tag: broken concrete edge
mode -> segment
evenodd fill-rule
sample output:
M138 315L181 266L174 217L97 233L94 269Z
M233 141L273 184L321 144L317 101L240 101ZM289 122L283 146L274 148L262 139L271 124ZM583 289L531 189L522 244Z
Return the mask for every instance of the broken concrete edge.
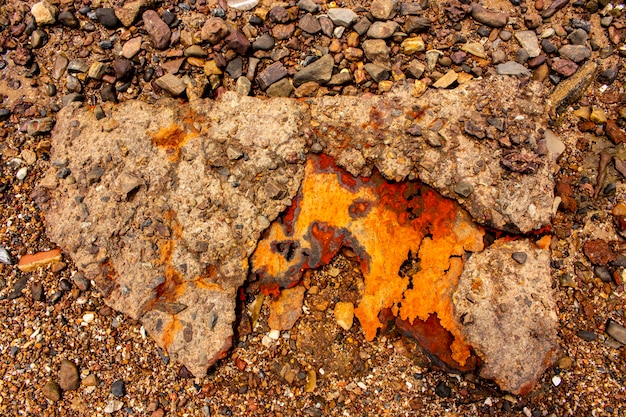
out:
M307 152L326 152L353 175L367 176L375 166L386 178L395 181L418 178L450 198L458 199L478 222L501 229L530 232L549 224L552 204L550 197L553 188L547 159L522 145L513 165L521 170L506 171L498 159L503 151L491 140L471 138L463 132L464 109L474 109L475 95L499 109L505 100L511 119L521 115L528 123L510 129L528 132L535 141L546 114L529 99L540 94L537 84L518 90L506 76L489 80L490 88L501 88L502 95L490 99L482 82L443 92L430 90L420 98L414 98L407 84L387 95L364 98L328 97L296 101L289 99L264 100L227 93L218 101L202 100L184 104L174 100L162 100L153 105L131 102L105 107L110 116L98 122L90 110L71 105L61 111L54 135L53 160L65 158L78 183L70 185L58 180L52 168L32 197L47 211L47 234L69 253L88 278L94 280L110 306L135 318L140 318L157 343L184 364L193 373L200 376L228 349L232 335L236 289L243 284L248 271L247 262L263 230L292 202L301 183ZM247 179L246 156L253 160L255 170L275 170L276 161L286 184L275 183L268 175L260 185ZM144 230L136 223L157 213L149 227L156 250L129 240L124 251L118 244ZM202 219L186 201L195 197L208 198L207 219ZM219 217L221 210L253 222L239 230ZM179 224L197 223L211 227L180 231L161 214L171 211ZM260 192L262 200L252 200L234 188L235 180L240 190ZM489 159L477 174L473 162L488 155ZM427 137L406 132L421 123ZM208 311L198 310L208 299L219 304ZM210 313L217 310L231 312L210 320ZM205 265L217 265L217 272L206 275ZM230 170L228 178L220 176L223 169ZM229 242L226 248L210 245ZM166 299L155 299L160 290ZM473 126L472 135L483 134ZM162 257L169 246L168 260ZM229 202L222 201L227 190Z

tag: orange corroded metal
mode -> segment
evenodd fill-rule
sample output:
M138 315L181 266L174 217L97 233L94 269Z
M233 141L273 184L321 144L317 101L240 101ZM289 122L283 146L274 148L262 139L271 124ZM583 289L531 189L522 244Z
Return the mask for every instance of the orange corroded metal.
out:
M370 177L355 177L335 165L332 159L324 155L309 156L300 192L290 208L266 230L251 259L252 271L258 276L265 291L274 294L281 288L286 288L299 283L302 271L329 263L342 247L350 247L358 256L366 287L355 313L363 328L367 339L372 341L382 324L378 314L388 309L401 320L409 324L419 320L425 323L438 323L451 337L449 345L444 349L457 367L463 367L470 356L470 351L454 318L451 297L463 268L466 252L482 251L484 233L456 203L417 181L389 182L376 172ZM415 265L409 274L401 273L401 268L411 256Z

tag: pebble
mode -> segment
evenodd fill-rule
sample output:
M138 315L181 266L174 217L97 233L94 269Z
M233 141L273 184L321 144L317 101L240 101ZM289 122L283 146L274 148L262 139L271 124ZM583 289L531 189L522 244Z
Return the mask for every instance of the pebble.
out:
M259 2L259 0L227 0L227 2L228 6L238 10L246 11L251 10L257 6Z
M11 291L8 296L8 299L11 300L16 299L22 296L22 293L27 284L30 277L28 276L24 276L16 281L13 286Z
M109 400L105 406L104 410L103 410L105 414L112 414L118 411L122 408L124 404L122 401L116 400Z
M33 31L31 35L31 47L34 49L40 48L46 44L48 40L48 36L46 32L40 29L36 29L38 30Z
M521 48L516 51L516 56L515 61L523 65L527 62L530 57L528 53L525 49Z
M111 386L110 392L115 396L115 397L120 398L126 395L126 391L125 382L122 380L116 380Z
M275 38L268 33L265 33L257 38L252 44L252 49L257 50L268 51L274 48L275 44Z
M6 265L12 265L12 260L10 255L6 248L0 245L0 263L2 263Z
M45 398L53 402L58 402L61 398L61 390L58 383L53 381L49 381L40 389Z
M400 46L402 53L407 55L411 55L425 50L425 44L422 38L418 36L419 37L414 37L408 38L403 41Z
M619 342L623 345L626 345L626 328L612 319L609 319L605 327L605 332L611 337Z
M556 375L552 377L552 382L555 387L557 387L561 384L562 380L561 380L560 376Z
M452 392L450 388L442 381L440 382L439 382L435 390L436 395L442 398L448 398L451 396Z
M26 177L28 173L28 169L27 167L23 167L19 169L16 174L16 179L20 180L18 181L23 181Z
M367 59L374 63L378 63L383 65L387 65L389 61L390 48L389 48L384 40L378 39L368 39L362 43L362 47Z
M155 48L163 50L169 46L171 35L171 31L168 25L161 19L156 11L152 10L148 10L142 14L145 30L147 31L155 47Z
M333 8L329 9L327 14L333 24L338 25L336 26L350 27L358 18L357 14L353 11L347 8Z
M102 101L105 102L113 102L113 103L117 102L117 92L115 88L114 84L107 83L103 83L100 93Z
M283 78L269 86L266 91L269 97L289 97L294 89L292 84L289 79Z
M312 0L299 0L297 4L297 7L301 10L303 10L310 13L315 13L319 11L320 10L320 6Z
M522 264L522 265L526 263L528 257L527 253L523 252L513 252L511 256L517 263Z
M236 84L236 91L239 95L246 96L250 94L251 88L252 87L251 82L247 77L242 76L237 79Z
M234 30L224 39L230 49L234 51L240 55L245 55L251 46L251 42L249 40L242 31L238 30Z
M568 40L571 44L576 45L585 45L587 40L587 33L585 30L581 29L576 29L570 33L567 37Z
M315 34L321 31L321 25L318 19L313 16L314 15L309 14L305 14L300 20L298 24L298 27L307 33L311 34Z
M26 130L29 135L34 136L41 135L50 132L54 126L55 120L53 117L46 117L30 120L26 125Z
M562 75L568 77L574 74L578 70L578 65L572 61L566 58L558 58L554 59L551 66L553 70Z
M120 23L117 17L113 8L98 8L95 12L96 16L98 20L105 28L110 29L114 29L118 27Z
M581 330L577 332L577 336L586 341L593 341L597 339L597 334L594 333L589 331L583 330Z
M530 76L530 71L522 65L516 62L512 61L507 61L507 62L500 64L496 66L496 72L500 75L505 75L526 76Z
M373 0L370 5L370 12L372 16L376 19L381 20L388 20L393 18L399 10L399 0Z
M57 7L44 0L40 2L34 4L31 8L31 13L33 16L37 25L41 26L46 25L53 25L56 21L58 11Z
M80 385L80 377L78 367L72 362L68 360L63 360L61 363L59 372L58 376L59 384L60 388L65 391L69 391L76 390Z
M334 66L334 60L331 54L327 54L316 61L308 65L294 75L293 83L296 87L306 82L313 81L321 84L325 84L331 79Z
M579 63L587 59L591 56L591 50L583 45L565 45L559 49L559 55L577 63Z
M462 45L461 50L471 54L480 58L485 59L487 58L484 47L481 43L476 42L472 42L470 43L466 43Z
M527 31L518 31L515 33L515 37L520 44L520 46L528 52L529 57L533 58L537 56L541 53L541 49L540 49L537 36L535 32L529 30Z
M472 6L471 14L473 19L481 23L490 27L497 28L503 27L507 24L508 20L507 14L490 10L475 2Z
M124 43L122 49L121 56L127 59L131 59L137 55L141 49L142 41L142 37L135 37Z
M383 22L377 21L372 24L369 28L367 32L367 37L374 39L387 39L391 37L398 30L399 26L396 22L392 21Z
M266 90L267 88L283 78L288 75L287 70L281 62L275 62L267 67L261 72L257 78L257 83L258 81L260 89Z
M389 78L390 74L389 70L385 67L377 64L371 63L366 63L363 68L372 78L375 82L380 83L380 82Z
M603 124L607 122L607 116L605 111L601 108L595 105L592 109L590 116L590 120L595 123L598 124Z
M164 90L173 96L177 97L183 94L186 89L186 85L183 80L179 78L172 74L166 74L155 81L156 85Z
M80 26L80 22L72 12L68 10L63 10L65 11L60 12L57 18L59 22L65 26L72 28L77 28Z
M557 49L555 45L551 43L548 39L543 39L541 42L541 47L545 53L550 54L554 53Z
M610 140L615 144L626 143L626 132L622 129L619 126L615 120L607 120L605 124L605 133Z
M349 302L339 302L335 304L334 312L334 316L337 323L340 327L347 331L350 330L353 324L354 316L354 307L353 303Z

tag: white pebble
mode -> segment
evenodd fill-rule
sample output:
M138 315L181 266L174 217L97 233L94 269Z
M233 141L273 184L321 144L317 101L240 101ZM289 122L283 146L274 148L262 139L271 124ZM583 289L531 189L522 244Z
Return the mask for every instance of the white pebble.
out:
M325 373L325 372L323 368L319 368L319 373L320 375L324 375Z
M365 390L367 390L367 387L364 383L359 381L358 383L357 381L357 386L362 389Z
M19 169L16 174L16 178L21 181L23 181L28 173L28 169L27 167L23 167Z
M85 323L89 323L93 321L95 317L94 313L87 313L83 315L83 320Z
M552 377L552 382L555 387L559 386L562 381L562 379L557 375L556 375Z
M268 334L269 337L274 340L278 340L280 337L280 331L275 329L272 329Z

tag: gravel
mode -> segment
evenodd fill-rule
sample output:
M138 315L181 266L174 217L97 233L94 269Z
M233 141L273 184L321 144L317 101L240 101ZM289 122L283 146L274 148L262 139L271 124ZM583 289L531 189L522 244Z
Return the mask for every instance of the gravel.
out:
M161 2L32 1L27 4L9 0L0 5L0 311L3 327L0 337L0 414L5 415L248 415L474 415L622 415L626 412L624 327L625 317L623 267L610 262L599 270L583 253L582 242L601 238L620 254L624 250L619 217L610 210L626 200L625 180L616 168L624 157L623 148L606 138L605 125L612 139L624 137L626 110L624 104L624 15L617 2L519 2L500 0L472 4L452 0L436 9L425 2L337 2L342 8L329 8L330 2L304 0L281 3L280 23L271 22L266 3L252 0ZM543 86L553 90L553 129L564 145L555 176L560 197L552 224L552 271L562 357L528 396L511 396L472 374L452 375L433 367L417 345L393 327L371 342L365 341L357 321L348 329L348 317L341 316L344 329L336 324L336 306L351 302L359 277L349 252L339 256L329 265L306 276L303 314L292 330L268 337L269 300L261 302L256 318L247 312L258 296L253 282L242 290L241 317L233 350L208 375L195 378L160 351L138 323L111 310L69 258L66 267L58 270L50 264L24 273L15 265L23 256L56 248L45 235L45 220L30 196L49 166L64 167L63 161L50 161L50 133L57 110L76 100L96 109L104 130L107 126L103 102L139 99L150 103L171 94L183 102L193 97L192 85L200 80L199 94L215 99L229 89L256 96L295 96L294 88L314 81L316 95L377 95L388 81L428 88L447 73L488 79L496 73L509 73L524 79L543 75ZM516 142L541 150L542 143L530 143L527 137L512 137L493 150L507 153ZM395 32L381 40L368 37L373 22ZM485 56L457 54L467 42L483 45ZM598 154L609 151L611 160L599 185ZM75 188L76 175L66 171L54 182ZM521 35L530 39L524 48L531 59L516 61ZM416 38L407 45L422 45L411 54L403 54L401 42ZM534 66L536 37L546 60ZM354 62L345 58L347 47L363 50ZM205 61L212 60L220 73L205 74ZM197 45L207 54L184 55L185 49ZM598 108L604 118L577 116ZM315 291L329 303L320 311ZM167 63L183 58L177 66L169 75ZM356 44L348 45L349 34L358 33ZM525 120L514 121L523 132ZM304 67L306 57L318 59ZM612 192L594 194L610 186Z

